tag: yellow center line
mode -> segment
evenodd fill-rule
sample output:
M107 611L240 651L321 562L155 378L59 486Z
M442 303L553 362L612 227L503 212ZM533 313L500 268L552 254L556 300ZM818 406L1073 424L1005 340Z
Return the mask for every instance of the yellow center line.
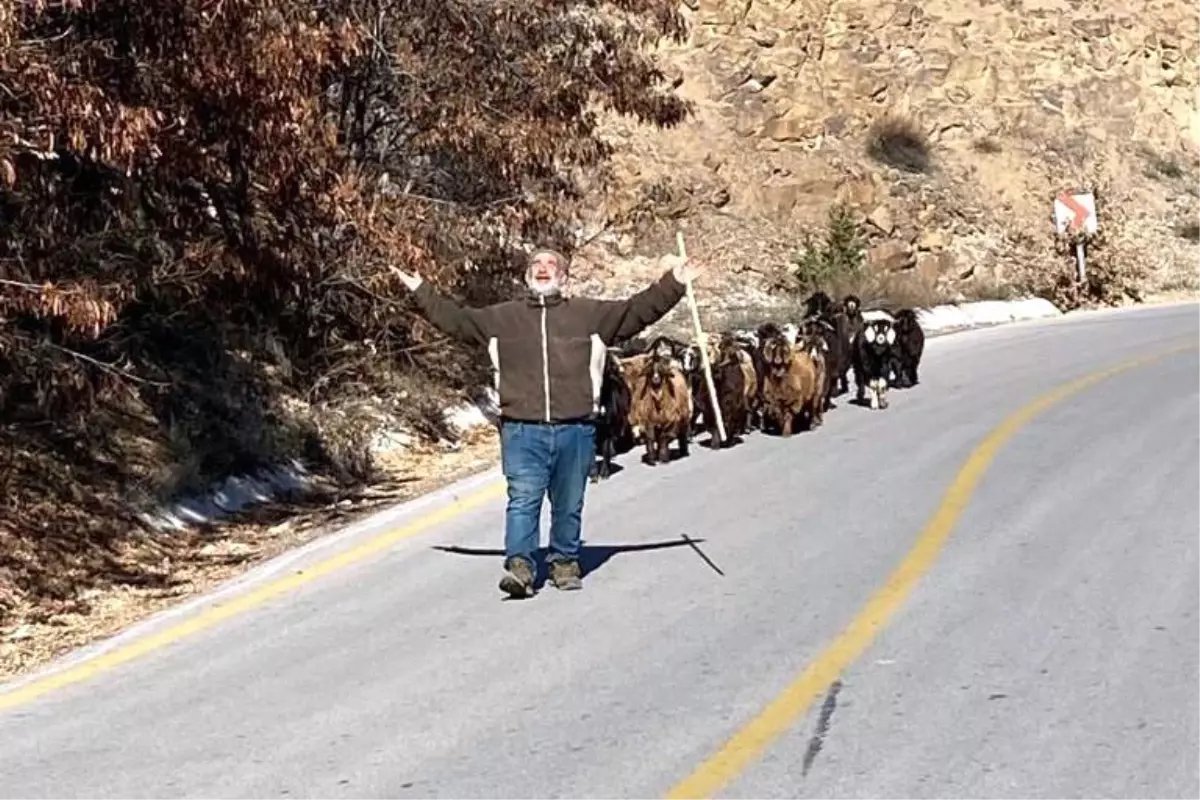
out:
M820 698L838 676L861 655L904 602L924 573L928 572L995 456L1025 425L1060 402L1115 375L1197 348L1196 343L1148 356L1133 359L1066 384L1038 398L1011 414L976 447L948 488L941 503L904 559L846 628L761 713L738 731L716 752L666 794L667 799L710 798L741 773Z
M255 608L274 598L353 564L451 519L502 494L505 487L500 483L490 485L471 493L451 504L422 516L402 527L390 531L306 568L268 582L251 591L203 611L161 631L136 639L129 644L101 654L61 671L48 674L0 695L0 711L26 704L56 689L83 681L211 627L220 622Z

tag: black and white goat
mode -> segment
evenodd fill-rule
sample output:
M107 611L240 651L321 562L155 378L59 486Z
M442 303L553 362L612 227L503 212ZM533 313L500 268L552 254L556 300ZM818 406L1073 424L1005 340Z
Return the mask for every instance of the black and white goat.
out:
M864 321L864 326L856 340L853 352L853 366L857 390L857 399L860 404L869 404L870 408L880 410L888 408L886 394L894 368L896 332L891 319L878 318Z

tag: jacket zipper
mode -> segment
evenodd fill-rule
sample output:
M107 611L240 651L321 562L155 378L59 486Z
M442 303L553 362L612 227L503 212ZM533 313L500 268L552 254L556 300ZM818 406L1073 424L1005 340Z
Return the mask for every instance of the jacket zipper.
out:
M544 297L539 296L541 307L541 342L543 361L543 374L545 417L547 423L551 422L551 404L549 378L547 322L547 311Z

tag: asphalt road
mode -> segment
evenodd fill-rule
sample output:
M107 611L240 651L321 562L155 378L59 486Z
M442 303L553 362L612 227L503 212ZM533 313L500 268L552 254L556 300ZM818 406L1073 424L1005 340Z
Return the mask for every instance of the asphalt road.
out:
M190 604L110 643L107 650L158 642L138 658L0 711L0 796L19 797L652 797L668 792L765 707L848 625L906 555L974 447L1007 415L1056 386L1119 362L1197 342L1200 316L1190 304L1003 327L930 340L920 387L892 394L892 408L877 413L842 403L821 429L786 441L759 435L724 453L696 449L690 458L652 469L623 456L624 470L591 491L584 521L589 573L582 592L543 591L530 601L502 601L498 588L503 501L495 497L456 516L439 509L495 479L488 475L370 522L262 569L217 597ZM1000 451L929 571L862 655L842 673L834 699L815 703L720 793L728 797L1199 797L1200 419L1198 354L1192 349L1108 378L1035 418ZM439 524L183 638L168 631L226 602L433 512ZM89 662L75 658L61 668L87 672Z

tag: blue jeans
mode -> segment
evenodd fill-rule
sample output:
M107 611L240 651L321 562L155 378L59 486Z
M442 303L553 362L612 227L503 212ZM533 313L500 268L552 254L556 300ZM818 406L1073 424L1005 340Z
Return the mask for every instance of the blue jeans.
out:
M595 451L595 427L585 423L541 424L504 420L501 424L502 471L507 481L508 499L505 522L505 566L515 557L527 559L532 566L540 538L540 515L544 496L548 494L551 507L550 552L548 561L576 560L579 554L584 496Z

